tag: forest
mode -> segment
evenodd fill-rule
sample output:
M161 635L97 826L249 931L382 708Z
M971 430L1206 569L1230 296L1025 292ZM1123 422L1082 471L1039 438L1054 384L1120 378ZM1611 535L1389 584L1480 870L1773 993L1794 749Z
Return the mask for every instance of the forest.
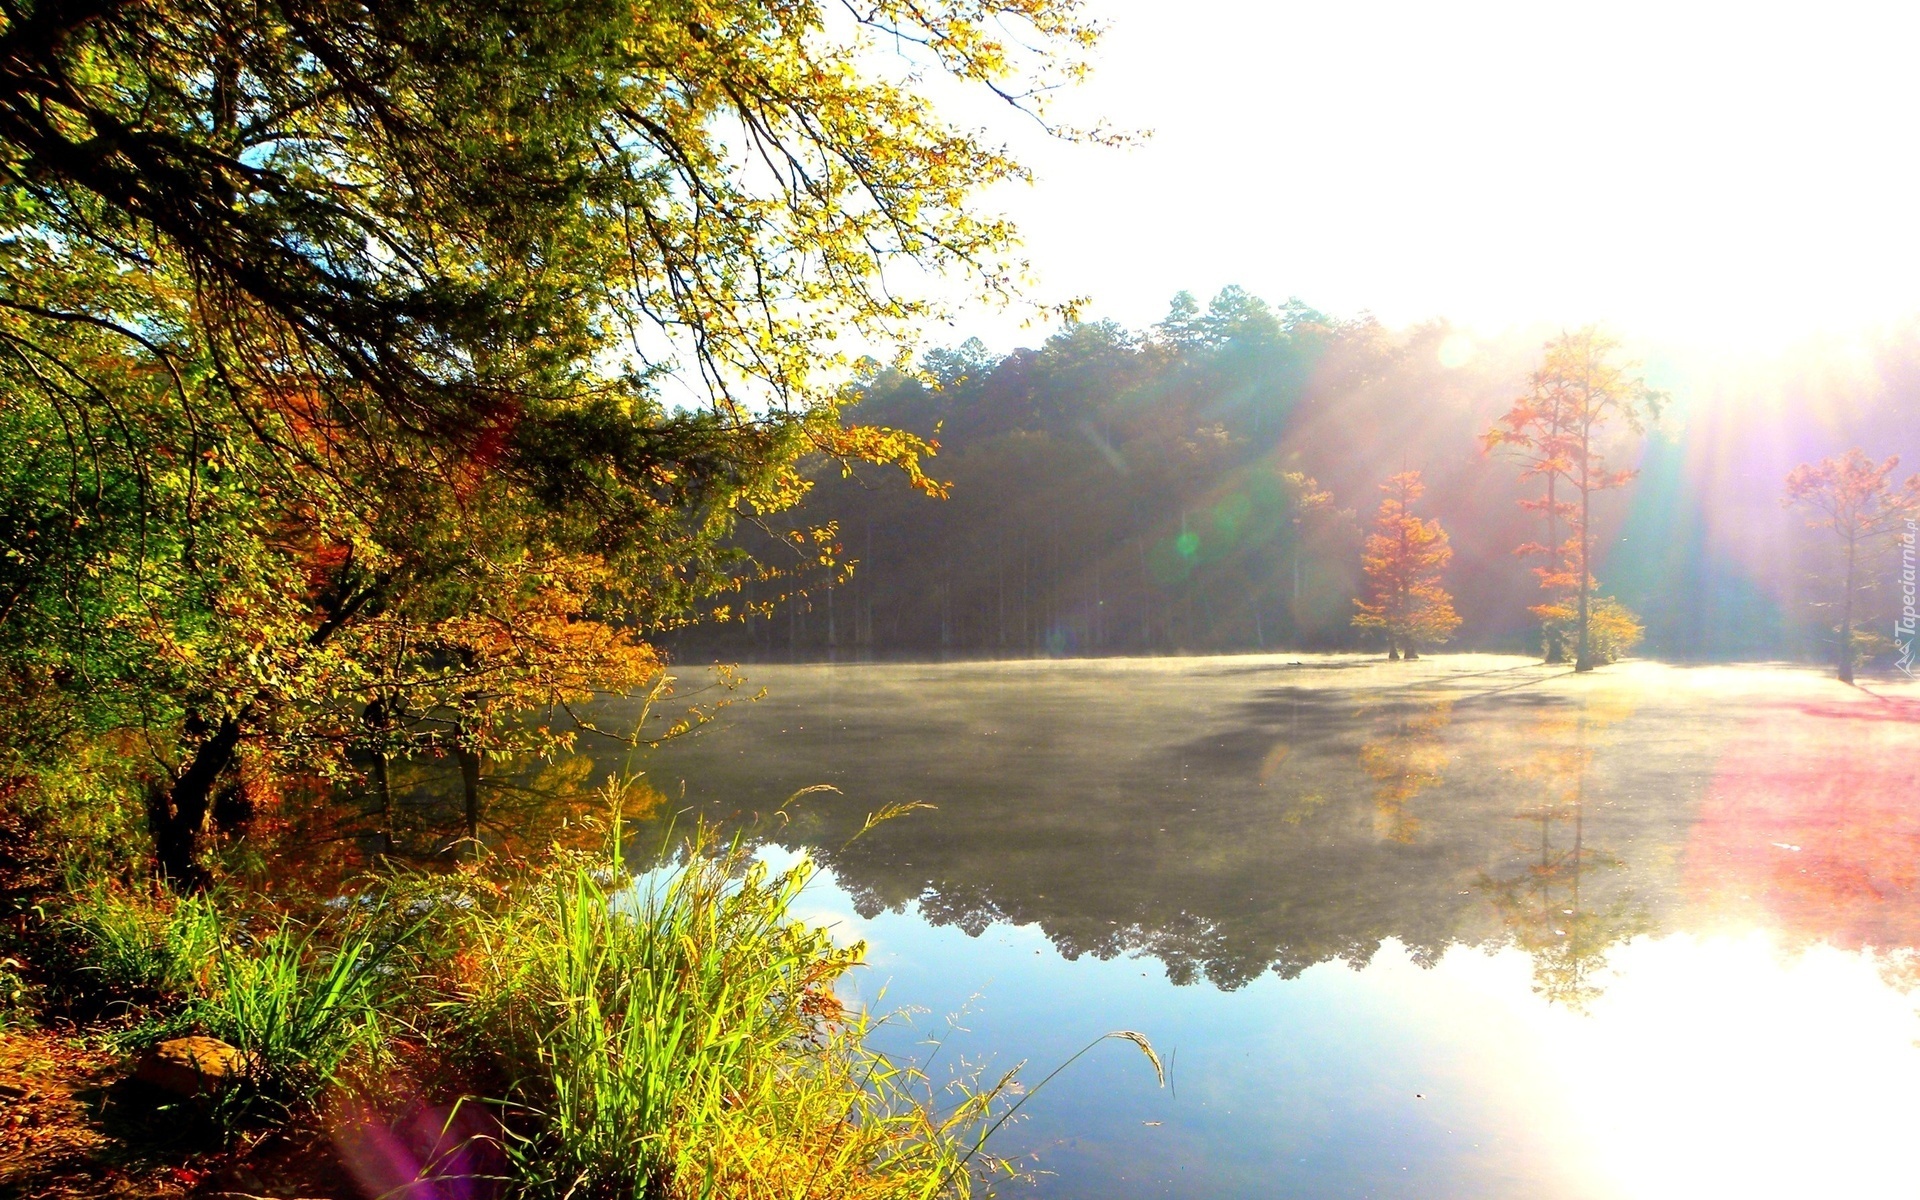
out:
M743 525L742 546L785 573L744 583L731 619L680 631L668 643L681 658L804 659L942 655L999 656L1354 649L1371 644L1353 625L1364 533L1388 476L1415 469L1426 482L1423 510L1443 523L1455 553L1445 581L1461 618L1455 647L1536 652L1541 642L1535 562L1516 550L1541 541L1542 513L1524 506L1539 488L1488 436L1526 387L1549 334L1474 339L1441 321L1395 331L1368 317L1336 319L1294 298L1278 305L1231 286L1201 305L1189 292L1175 296L1163 321L1139 331L1104 322L1069 322L1038 345L995 356L976 340L927 351L906 370L868 360L849 411L939 445L926 470L948 488L944 501L822 462L807 502L783 519ZM1624 425L1605 431L1632 478L1595 501L1593 575L1645 624L1644 653L1671 659L1826 658L1831 651L1828 547L1778 504L1791 461L1775 446L1750 447L1734 411L1678 405L1637 436ZM1821 431L1836 455L1849 435L1894 450L1913 437L1883 389L1909 378L1917 341L1901 335L1876 348L1878 378L1841 429ZM1898 599L1885 540L1860 615L1878 632L1883 663ZM789 547L797 532L823 528L839 551L840 570L817 570ZM1816 378L1786 382L1815 392L1834 385Z

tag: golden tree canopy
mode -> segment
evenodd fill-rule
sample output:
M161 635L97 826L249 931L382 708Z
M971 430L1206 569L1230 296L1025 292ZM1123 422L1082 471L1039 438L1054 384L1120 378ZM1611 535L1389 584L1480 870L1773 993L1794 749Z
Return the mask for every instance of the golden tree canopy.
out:
M1453 555L1447 536L1437 520L1419 518L1411 509L1425 490L1418 471L1406 471L1390 477L1381 487L1384 497L1363 551L1367 596L1356 601L1355 627L1383 631L1395 652L1447 642L1460 624L1449 594L1441 584L1441 574Z

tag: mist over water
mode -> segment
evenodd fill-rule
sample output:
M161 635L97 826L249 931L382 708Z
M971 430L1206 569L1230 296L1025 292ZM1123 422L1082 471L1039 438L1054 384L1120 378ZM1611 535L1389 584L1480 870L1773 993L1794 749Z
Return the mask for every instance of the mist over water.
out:
M935 1076L963 1062L1028 1063L1031 1080L1108 1028L1140 1028L1174 1063L1168 1091L1125 1046L1090 1054L1031 1103L1001 1149L1037 1152L1043 1196L1586 1196L1904 1194L1907 1166L1895 1149L1920 1112L1914 949L1920 941L1920 820L1910 799L1920 753L1914 696L1892 687L1853 692L1805 670L1627 664L1579 680L1515 657L1453 655L1412 664L1285 655L989 664L751 667L766 694L643 764L672 807L757 823L772 855L808 852L827 867L808 899L810 914L871 947L859 998L878 1011L923 1010L887 1035L904 1055L943 1038ZM916 801L922 808L857 836L869 812ZM803 786L836 786L785 805Z

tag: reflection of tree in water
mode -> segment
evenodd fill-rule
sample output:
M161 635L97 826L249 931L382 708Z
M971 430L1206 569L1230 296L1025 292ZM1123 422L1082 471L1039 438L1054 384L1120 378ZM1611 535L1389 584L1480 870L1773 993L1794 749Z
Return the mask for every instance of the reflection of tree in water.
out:
M1207 731L1161 759L1136 759L1103 786L1079 790L1076 803L1049 801L991 779L929 798L939 807L852 838L865 807L826 797L799 807L778 840L811 849L833 872L862 916L912 910L931 923L978 936L997 924L1038 924L1065 958L1137 955L1161 961L1171 981L1237 989L1269 973L1288 979L1329 960L1363 966L1391 939L1418 965L1431 966L1454 944L1482 942L1498 928L1468 886L1502 855L1511 778L1477 748L1502 743L1520 718L1506 701L1459 710L1453 697L1370 696L1363 705L1350 693L1275 688L1249 707L1250 720L1225 732Z
M817 855L835 869L840 884L848 890L856 913L869 920L884 911L904 912L911 905L930 925L955 927L971 937L979 937L996 924L1041 922L1056 950L1069 962L1087 956L1104 961L1127 955L1143 955L1161 960L1172 983L1185 985L1203 978L1223 990L1233 990L1261 976L1270 966L1269 960L1250 958L1243 947L1237 955L1231 939L1213 922L1183 911L1130 921L1047 910L1043 893L1011 907L998 902L990 886L940 880L911 895L886 891L856 877L857 867L830 851ZM1307 962L1285 973L1291 978Z
M487 852L515 855L556 844L582 848L600 844L609 813L603 786L608 772L584 753L552 758L525 756L491 763L478 780L477 804L471 805L454 756L423 756L391 762L383 787L351 792L314 780L303 803L276 806L289 816L255 821L247 831L257 871L300 872L318 889L384 858L421 864L460 857L469 848L468 821L477 821L477 835ZM665 810L667 798L643 781L634 781L622 796L622 817L637 824Z
M578 754L552 759L529 757L499 763L478 780L477 836L492 851L513 854L549 844L590 845L601 836L594 821L606 815L601 785L606 775L588 755ZM464 837L468 813L461 779L444 761L417 760L394 772L395 802L384 816L390 854L417 858L447 853ZM642 783L627 794L625 808L628 818L643 818L665 802L658 792Z
M1376 837L1409 845L1418 839L1422 822L1408 810L1411 800L1442 782L1441 770L1453 755L1441 735L1451 720L1453 701L1443 700L1395 703L1379 713L1364 714L1373 716L1370 733L1360 752L1360 767L1376 784L1372 794Z
M1645 912L1626 898L1595 898L1596 884L1626 871L1626 864L1610 851L1588 844L1586 827L1587 783L1599 731L1631 714L1630 704L1595 698L1578 710L1552 713L1533 722L1528 735L1535 748L1514 772L1538 785L1541 803L1515 813L1515 819L1537 826L1537 837L1524 842L1525 860L1513 868L1481 877L1481 890L1489 896L1513 944L1532 956L1535 991L1552 1001L1580 1010L1602 993L1594 978L1604 970L1609 949L1651 927Z
M984 887L976 885L961 885L924 893L919 899L919 912L928 923L935 926L956 926L971 937L979 937L991 926L1005 919L1006 915ZM861 915L871 916L877 913L877 908Z
M1684 885L1690 903L1710 911L1765 921L1793 945L1827 944L1848 951L1869 951L1881 959L1883 972L1904 991L1920 982L1914 947L1920 947L1920 805L1915 804L1916 766L1920 764L1920 701L1866 695L1865 702L1777 702L1751 715L1718 757L1713 780L1683 849Z
M842 790L791 805L788 821L766 836L817 856L863 916L907 912L947 929L988 936L995 925L1037 926L1064 957L1158 959L1171 980L1234 988L1273 974L1287 979L1332 960L1363 966L1387 943L1430 965L1454 945L1520 944L1540 955L1542 980L1558 996L1578 993L1609 945L1632 930L1631 914L1610 906L1628 880L1605 846L1632 853L1652 902L1662 902L1675 812L1706 779L1696 743L1658 736L1631 747L1604 694L1634 681L1584 680L1570 693L1531 668L1429 686L1426 681L1311 682L1263 664L1233 701L1196 720L1185 690L1140 693L1088 683L1061 697L1026 678L956 675L957 700L923 705L903 697L918 674L879 675L857 705L840 675L832 719L801 702L754 712L738 737L691 741L646 763L684 806L735 827L809 783L831 782ZM858 835L868 812L905 800L937 805ZM1524 861L1513 850L1515 809L1527 804ZM1575 817L1582 787L1607 791Z

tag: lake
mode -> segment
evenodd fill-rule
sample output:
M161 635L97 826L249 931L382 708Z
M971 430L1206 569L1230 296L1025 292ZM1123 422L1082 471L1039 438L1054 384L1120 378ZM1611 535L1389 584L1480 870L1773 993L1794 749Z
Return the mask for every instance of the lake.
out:
M1919 1195L1909 1141L1920 1124L1920 883L1920 704L1910 686L1851 690L1804 669L1622 664L1583 678L1507 656L1443 656L1408 664L1329 656L753 667L744 674L766 694L652 755L644 769L674 807L754 820L773 859L809 853L825 868L809 889L805 914L870 947L856 997L876 1012L912 1011L882 1034L892 1050L932 1061L932 1071L1022 1063L1033 1081L1106 1030L1141 1030L1171 1064L1165 1089L1132 1046L1105 1043L1039 1093L997 1140L1001 1152L1035 1155L1033 1194L1048 1197L1571 1197ZM868 813L900 803L930 804L858 835Z

